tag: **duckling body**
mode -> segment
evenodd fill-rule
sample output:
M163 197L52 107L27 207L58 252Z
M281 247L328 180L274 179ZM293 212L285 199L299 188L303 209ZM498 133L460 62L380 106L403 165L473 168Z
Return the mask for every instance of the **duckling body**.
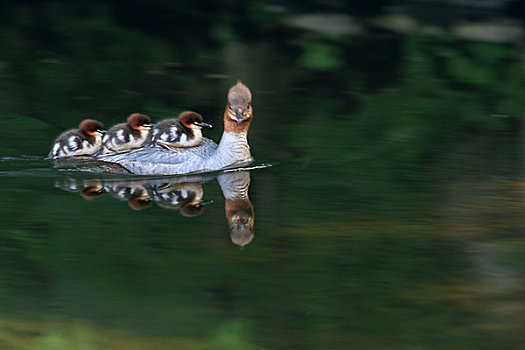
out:
M117 124L109 129L103 139L103 153L128 151L142 146L147 139L149 135L151 127L151 121L150 117L138 113L134 113L129 116L126 123Z
M95 120L86 119L81 122L78 129L73 129L66 131L57 137L48 156L48 157L54 159L76 156L92 155L98 152L102 146L102 138L104 133L102 123Z
M163 120L156 124L151 133L151 141L152 145L169 149L180 148L194 147L200 144L202 140L202 126L211 127L211 125L204 123L201 115L195 112L187 111L181 113L178 119L169 119Z

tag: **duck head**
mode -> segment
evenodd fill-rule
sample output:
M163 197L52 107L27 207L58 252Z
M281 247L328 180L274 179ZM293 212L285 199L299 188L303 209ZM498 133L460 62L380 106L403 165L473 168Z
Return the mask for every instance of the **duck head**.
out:
M225 131L242 132L246 132L253 116L252 99L252 95L249 88L241 82L237 82L237 84L230 88L228 94L228 99L224 117L225 117Z

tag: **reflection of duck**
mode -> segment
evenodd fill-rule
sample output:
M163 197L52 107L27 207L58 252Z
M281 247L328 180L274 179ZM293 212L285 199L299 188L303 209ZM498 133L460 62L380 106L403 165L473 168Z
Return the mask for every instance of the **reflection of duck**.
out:
M139 113L133 113L128 117L127 122L115 125L109 129L103 139L103 143L104 151L112 151L117 152L126 151L140 147L147 140L151 126L151 121L150 117Z
M225 197L225 213L229 224L230 232L230 236L233 243L242 247L250 243L254 237L254 208L248 196L248 191L250 183L250 172L235 172L233 173L223 174L218 176L218 180Z
M72 129L64 132L56 139L48 157L54 159L74 156L87 155L92 155L100 150L102 143L103 127L102 123L94 120L86 119L81 122L78 129Z
M142 148L123 153L97 156L99 160L118 164L132 173L144 175L170 175L206 172L236 167L249 164L252 160L247 139L247 134L253 115L253 110L251 105L252 97L250 90L243 84L239 82L229 90L227 105L224 112L224 130L219 146L209 139L203 138L200 146L170 150L158 147Z
M163 147L169 149L181 147L193 147L199 145L202 140L202 126L211 127L211 125L203 122L203 119L201 115L195 112L185 111L180 114L178 119L169 119L163 120L157 123L151 132L151 141L152 145Z
M155 202L162 208L180 211L181 215L188 217L193 217L202 214L204 206L213 202L203 200L204 194L202 183L216 177L211 175L206 177L197 175L191 176L144 180L116 181L111 179L104 181L97 179L67 179L55 186L71 192L92 193L99 195L106 192L111 196L120 200L127 200L131 208L137 210L148 208ZM254 237L254 211L253 206L248 196L248 191L250 183L250 173L246 171L219 174L217 178L225 199L225 213L228 224L232 242L237 245L244 246L250 243ZM87 200L90 196L83 195Z

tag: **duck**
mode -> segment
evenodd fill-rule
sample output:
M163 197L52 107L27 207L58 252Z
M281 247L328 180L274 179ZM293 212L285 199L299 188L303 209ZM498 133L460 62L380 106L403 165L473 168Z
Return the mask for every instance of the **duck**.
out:
M54 159L77 156L86 156L93 155L101 149L102 145L102 139L105 132L103 129L103 124L98 121L90 119L85 119L79 124L79 128L66 131L57 137L49 154L48 153L48 158Z
M178 119L166 119L157 123L151 132L150 145L162 147L169 149L181 147L193 147L199 145L202 140L202 127L212 127L212 125L203 122L203 117L198 113L191 111L184 111L179 115Z
M253 160L247 138L249 129L254 115L251 90L243 83L239 81L228 90L226 105L223 115L224 130L219 145L211 140L204 137L198 146L191 147L167 149L156 145L152 147L144 147L118 154L101 155L96 157L99 161L115 164L130 173L140 175L177 175L201 173L235 168L250 164Z
M129 151L129 150L141 147L147 139L150 133L151 126L151 118L146 115L138 113L133 113L127 118L127 122L115 125L111 127L103 138L103 152L116 152Z

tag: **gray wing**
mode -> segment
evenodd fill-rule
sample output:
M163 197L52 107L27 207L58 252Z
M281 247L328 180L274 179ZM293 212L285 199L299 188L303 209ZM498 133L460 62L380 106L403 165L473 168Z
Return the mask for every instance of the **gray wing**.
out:
M208 139L204 138L199 146L172 150L158 147L141 148L122 153L100 155L96 157L98 160L118 164L134 174L147 175L171 175L201 172L208 170L204 168L204 161L211 156L217 147L215 143Z

